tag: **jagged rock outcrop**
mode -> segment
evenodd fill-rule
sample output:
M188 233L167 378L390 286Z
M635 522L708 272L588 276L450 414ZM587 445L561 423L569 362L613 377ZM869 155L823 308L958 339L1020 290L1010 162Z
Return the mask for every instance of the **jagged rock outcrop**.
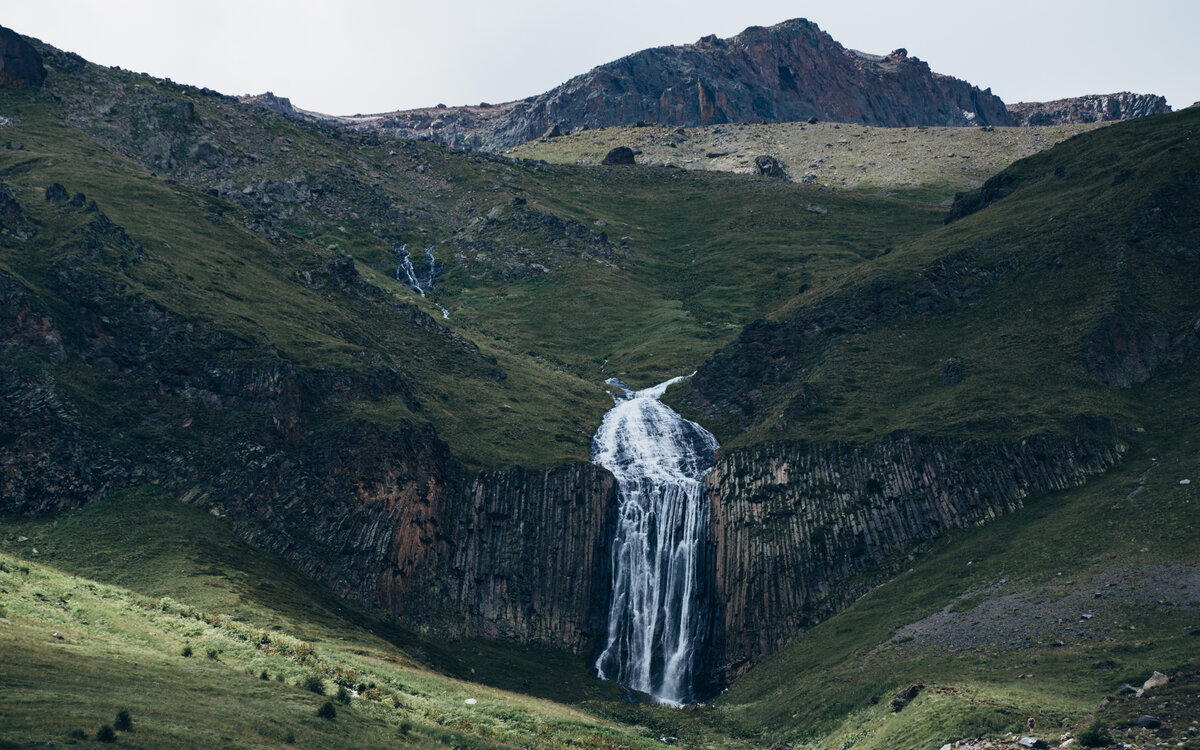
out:
M41 87L47 74L40 54L17 33L0 25L0 88L9 89L35 89Z
M767 443L722 454L706 480L712 505L712 542L716 548L717 587L724 603L726 646L732 676L785 645L799 633L849 604L907 561L909 551L949 529L979 524L1019 509L1028 494L1076 486L1117 462L1124 450L1110 425L1080 419L1074 438L1039 436L1004 444L897 434L871 446L843 443Z
M932 72L927 64L899 49L887 55L873 55L847 49L806 19L794 19L769 27L751 27L731 38L704 37L696 43L647 49L598 67L544 94L497 106L425 109L367 117L335 118L343 124L415 137L429 137L460 147L500 150L538 137L556 125L565 130L649 123L686 126L739 122L781 122L817 119L885 126L1013 124L1013 119L1001 99L964 81Z
M1127 91L1104 95L1089 95L1045 102L1022 102L1008 105L1008 110L1016 121L1012 124L1032 126L1043 126L1076 123L1104 122L1142 117L1170 112L1171 108L1164 97L1151 94L1138 94Z

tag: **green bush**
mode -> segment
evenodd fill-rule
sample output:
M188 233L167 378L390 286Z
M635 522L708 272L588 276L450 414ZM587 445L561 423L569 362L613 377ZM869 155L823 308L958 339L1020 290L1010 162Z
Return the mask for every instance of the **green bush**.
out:
M412 729L413 725L410 721L405 720L401 722L399 728L401 735L408 735Z
M193 654L193 650L189 643L183 647L181 654L184 657L191 657Z
M115 732L112 726L108 725L103 725L98 731L96 737L97 741L102 742L115 742L116 738Z
M315 674L310 674L297 685L318 695L325 695L325 688L322 678Z
M351 697L347 689L343 686L339 685L336 695L336 700L343 705L347 705L350 703Z
M317 711L317 716L326 719L333 719L336 717L337 713L336 709L332 702L327 700L322 705Z
M75 729L70 732L68 736L73 739L78 740L87 740L87 735L83 730L79 729Z
M215 648L209 648L206 653L209 659L214 660L218 660L218 650Z
M123 709L118 712L113 726L116 730L129 732L133 730L132 720L129 711L125 709Z
M1091 748L1104 747L1111 745L1113 741L1107 727L1104 722L1099 719L1095 719L1088 726L1078 733L1076 737L1083 746Z
M268 681L270 678L267 670L263 669L260 674L260 678L261 680Z

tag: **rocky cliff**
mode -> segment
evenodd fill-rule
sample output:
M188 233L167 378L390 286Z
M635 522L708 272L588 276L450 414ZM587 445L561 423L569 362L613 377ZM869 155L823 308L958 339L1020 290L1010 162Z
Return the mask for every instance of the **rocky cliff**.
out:
M668 126L701 126L725 123L767 123L821 120L880 126L1042 125L1120 120L1171 111L1163 97L1129 92L1009 106L989 90L935 71L902 48L882 56L845 48L807 19L794 19L769 27L753 26L726 40L709 35L692 44L647 49L595 68L547 92L515 102L457 107L436 107L372 115L328 117L302 112L298 116L324 118L349 127L440 141L456 147L499 151L534 139L582 129L649 124ZM275 96L250 97L278 111Z
M725 609L726 648L731 677L790 642L798 634L852 602L905 563L911 550L950 529L980 524L1019 509L1026 495L1075 486L1115 464L1124 450L1111 431L1085 421L1078 422L1076 438L1033 437L1008 444L893 434L872 447L847 443L767 443L722 454L707 481L712 505L717 584Z
M562 130L633 125L643 122L665 125L691 126L733 122L778 122L817 119L885 126L940 125L1005 125L1014 123L1003 102L989 91L932 71L927 64L899 49L887 55L872 55L847 49L808 20L795 19L770 27L751 27L731 38L705 37L693 44L648 49L600 66L541 95L497 106L426 109L362 118L339 118L342 123L412 137L426 136L460 147L499 150L539 137L558 126Z
M1148 94L1135 94L1128 91L1104 95L1090 95L1045 102L1024 102L1008 105L1008 109L1019 125L1038 126L1073 123L1103 122L1135 118L1170 112L1171 108L1164 97Z

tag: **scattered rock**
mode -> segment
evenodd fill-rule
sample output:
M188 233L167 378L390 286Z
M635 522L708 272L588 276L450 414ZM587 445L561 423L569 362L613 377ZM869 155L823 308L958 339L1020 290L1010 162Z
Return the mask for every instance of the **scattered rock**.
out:
M45 190L45 196L46 200L55 203L67 202L71 197L64 186L59 183L55 182Z
M1184 479L1180 480L1179 484L1182 485L1188 485L1191 483L1191 479Z
M809 204L806 208L807 211L811 213L822 215L828 214L828 209L826 206L818 204Z
M962 358L954 357L945 361L942 366L939 376L939 380L942 385L951 386L960 383L964 377L963 362Z
M602 161L602 165L630 165L635 164L634 153L632 149L624 146L620 146L609 151Z
M465 705L476 705L477 701L478 700L473 698L469 698L464 700Z
M81 208L86 205L87 201L85 194L81 192L77 192L70 200L70 206Z
M1148 729L1159 729L1162 725L1162 721L1156 717L1148 715L1140 715L1137 721L1137 726Z
M757 175L773 178L786 179L787 175L783 167L777 159L768 155L762 155L755 157L754 162L755 171Z
M1033 748L1040 750L1048 748L1048 744L1043 740L1030 736L1024 736L1019 739L1017 743L1020 747Z
M1137 693L1138 689L1127 683L1120 686L1116 691L1116 695L1132 695Z

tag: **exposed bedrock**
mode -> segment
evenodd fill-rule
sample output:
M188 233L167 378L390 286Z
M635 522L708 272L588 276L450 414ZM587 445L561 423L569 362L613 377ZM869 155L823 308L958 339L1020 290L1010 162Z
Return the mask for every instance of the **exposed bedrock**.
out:
M893 434L874 446L839 443L780 442L735 449L721 456L707 479L711 499L718 594L725 604L725 629L730 678L788 643L800 632L848 605L908 561L907 552L951 528L977 525L1019 509L1028 494L1076 486L1118 461L1124 449L1110 430L1089 420L1078 420L1076 438L1038 436L1011 443L987 443L948 438Z

